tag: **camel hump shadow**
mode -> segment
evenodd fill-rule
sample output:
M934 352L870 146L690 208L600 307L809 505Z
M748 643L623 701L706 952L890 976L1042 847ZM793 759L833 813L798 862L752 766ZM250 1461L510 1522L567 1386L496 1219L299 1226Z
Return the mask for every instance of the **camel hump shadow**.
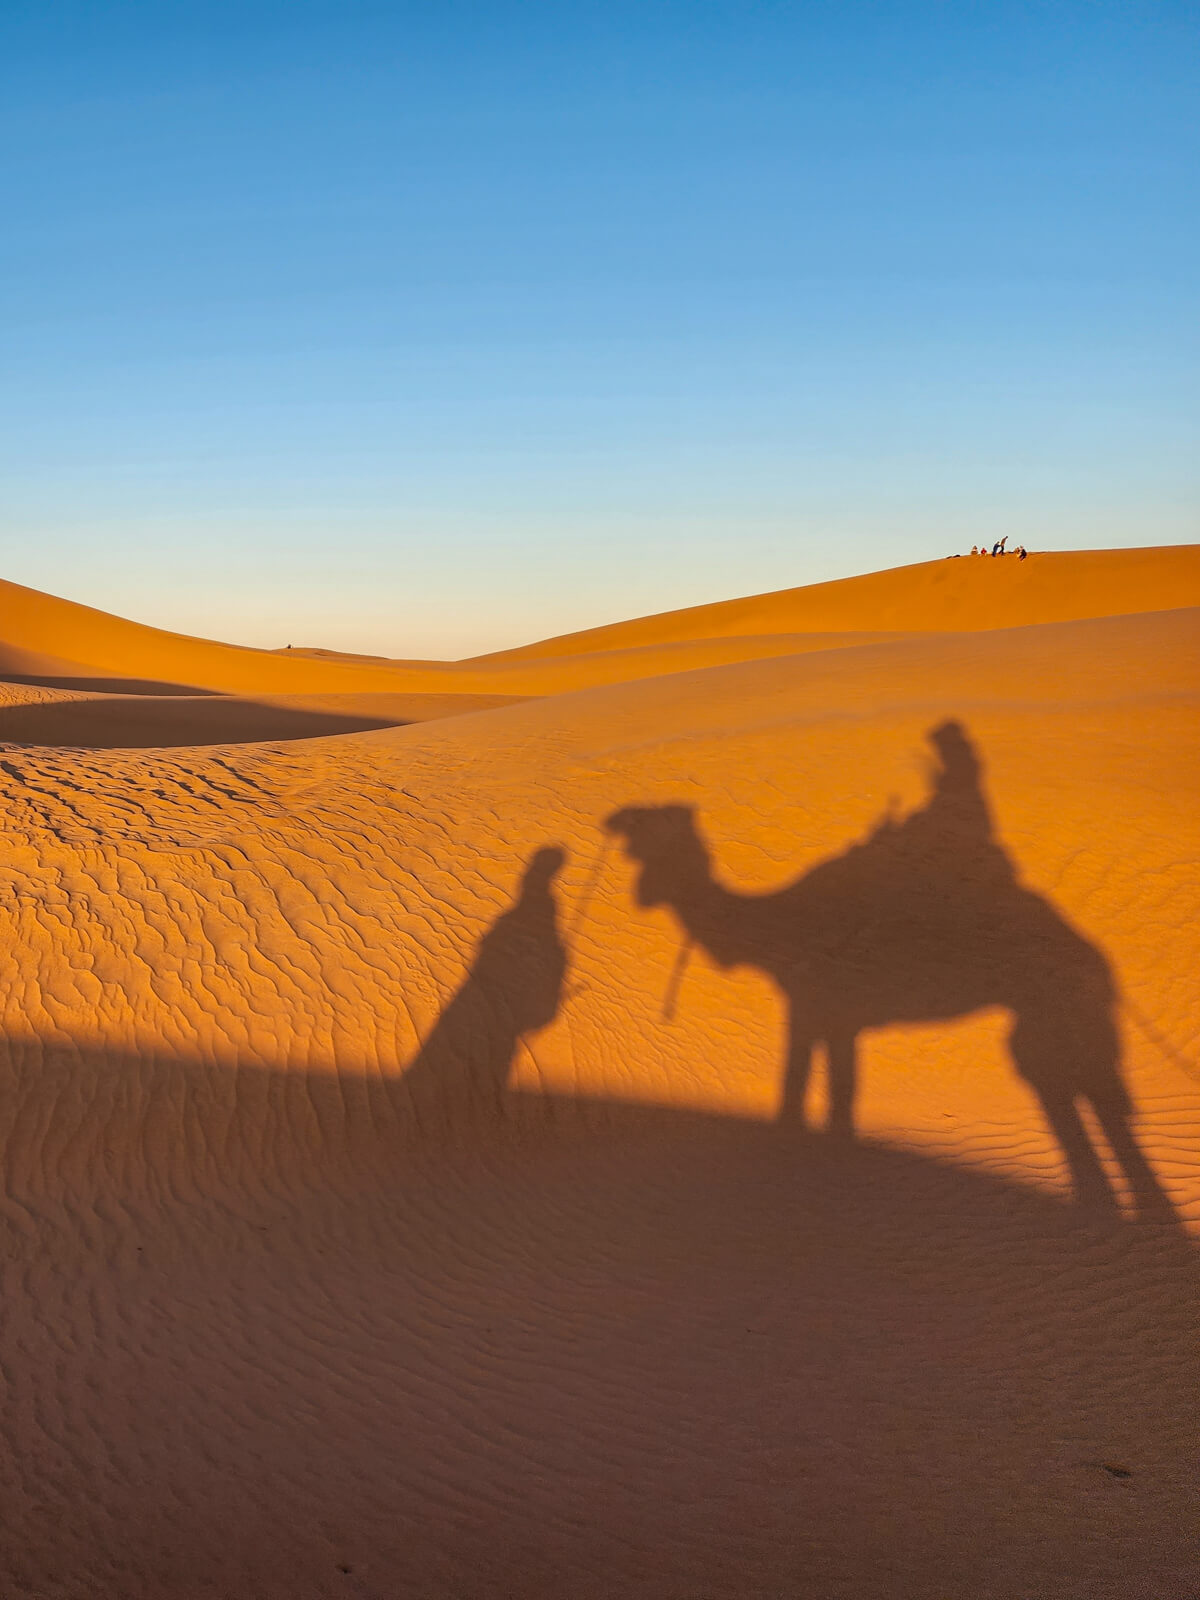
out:
M887 816L867 836L774 892L744 893L718 882L693 809L685 805L624 808L605 822L637 867L633 897L640 907L669 907L688 938L721 967L748 966L768 974L787 1002L787 1037L780 1122L801 1130L815 1049L824 1046L829 1078L828 1132L853 1136L859 1033L900 1023L952 1020L998 1005L1013 1017L1008 1043L1014 1069L1033 1091L1066 1159L1077 1199L1114 1210L1118 1202L1079 1110L1089 1105L1125 1178L1140 1214L1167 1220L1175 1216L1131 1130L1133 1106L1121 1072L1115 985L1107 959L1046 898L1025 887L996 833L978 752L963 725L949 720L931 729L930 793L924 805L900 820Z

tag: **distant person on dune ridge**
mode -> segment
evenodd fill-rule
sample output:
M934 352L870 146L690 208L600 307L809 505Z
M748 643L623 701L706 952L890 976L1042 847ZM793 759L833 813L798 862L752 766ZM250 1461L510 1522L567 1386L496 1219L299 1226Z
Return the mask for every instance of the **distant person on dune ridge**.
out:
M972 556L976 556L980 553L977 545L973 544L970 554Z

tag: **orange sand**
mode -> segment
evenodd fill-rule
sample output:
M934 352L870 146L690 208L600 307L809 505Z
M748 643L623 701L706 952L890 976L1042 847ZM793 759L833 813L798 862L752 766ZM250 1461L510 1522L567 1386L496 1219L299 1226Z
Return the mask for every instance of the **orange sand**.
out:
M1200 656L1200 547L945 562L629 623L463 664L370 662L187 640L6 584L0 597L3 847L3 1373L0 1594L31 1597L412 1596L1184 1596L1196 1588L1195 1452L1200 1410L1195 1234L1200 1233L1200 820L1195 802Z

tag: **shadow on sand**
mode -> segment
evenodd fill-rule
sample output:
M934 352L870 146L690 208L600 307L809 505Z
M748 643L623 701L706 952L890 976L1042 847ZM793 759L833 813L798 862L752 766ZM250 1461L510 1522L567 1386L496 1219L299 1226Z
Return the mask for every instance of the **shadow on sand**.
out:
M706 1114L508 1093L490 1130L432 1136L380 1079L68 1055L39 1061L5 1051L0 1061L5 1173L2 1362L6 1376L0 1586L6 1593L129 1596L411 1594L434 1600L682 1600L804 1595L860 1600L1183 1596L1194 1576L1194 1451L1200 1431L1197 1262L1173 1231L1106 1220L1017 1185L903 1152Z
M42 687L79 692L134 696L151 695L195 697L219 694L221 691L157 680L124 678L120 677L92 677L9 671L3 671L3 651L0 649L0 683Z
M378 717L289 706L233 696L209 695L202 692L197 696L169 696L158 691L143 698L118 696L0 706L0 742L37 746L96 749L160 748L305 739L402 726L407 719L394 716Z
M634 898L640 907L669 906L690 939L722 967L749 966L768 974L786 999L788 1023L781 1121L802 1129L814 1050L823 1044L829 1072L829 1132L848 1137L853 1133L857 1037L863 1030L897 1023L946 1020L1002 1005L1014 1016L1008 1042L1015 1070L1034 1091L1069 1167L1078 1201L1115 1210L1118 1205L1079 1110L1088 1105L1127 1181L1139 1215L1169 1222L1174 1213L1131 1131L1133 1107L1121 1074L1114 981L1104 954L1080 934L1046 898L1024 887L994 828L977 753L961 724L947 721L929 734L937 759L928 803L901 821L886 818L870 836L775 892L742 894L718 882L691 807L623 808L607 820L638 867Z

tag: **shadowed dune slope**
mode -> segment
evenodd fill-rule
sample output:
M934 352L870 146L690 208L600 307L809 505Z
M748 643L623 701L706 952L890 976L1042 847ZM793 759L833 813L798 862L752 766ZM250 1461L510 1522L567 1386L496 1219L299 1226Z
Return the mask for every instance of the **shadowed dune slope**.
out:
M983 631L897 627L900 638L700 667L404 726L321 738L169 750L12 748L0 760L0 1230L0 1432L0 1588L6 1596L128 1600L410 1594L460 1600L779 1595L918 1600L1120 1600L1189 1594L1196 1574L1195 1441L1200 1432L1196 1236L1200 1231L1200 820L1195 803L1200 702L1200 609L1173 606ZM174 682L166 659L117 660L113 670Z
M0 681L0 743L81 748L160 748L303 739L403 725L512 704L511 697L462 694L339 694L250 698L204 693L177 696L154 691L106 694Z

